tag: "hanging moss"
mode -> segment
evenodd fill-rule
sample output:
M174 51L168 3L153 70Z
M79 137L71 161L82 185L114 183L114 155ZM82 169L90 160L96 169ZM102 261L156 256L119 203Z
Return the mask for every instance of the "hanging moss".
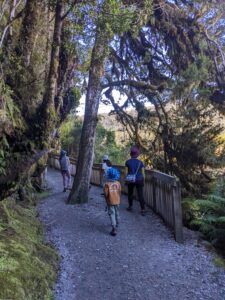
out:
M42 228L40 224L37 220L35 211L33 207L25 208L15 203L11 198L0 202L0 280L1 284L0 295L0 299L25 299L29 300L52 299L52 287L56 277L56 272L58 265L58 258L54 250L43 242Z

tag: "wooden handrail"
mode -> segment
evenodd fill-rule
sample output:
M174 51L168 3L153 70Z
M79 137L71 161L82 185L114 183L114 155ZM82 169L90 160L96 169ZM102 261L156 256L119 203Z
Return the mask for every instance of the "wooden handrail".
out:
M146 204L154 210L164 221L167 225L173 229L176 241L181 243L183 240L182 209L181 206L181 191L180 182L174 177L156 170L145 170L145 176L144 197ZM100 186L102 185L103 174L102 165L100 164L94 164L92 169L91 182L92 184ZM127 186L125 183L125 166L121 166L117 165L116 167L120 170L121 174L121 185L123 193L127 193ZM49 154L49 165L56 168L56 169L60 169L59 160L59 155L53 154ZM75 176L76 170L76 159L70 157L71 167L71 174Z

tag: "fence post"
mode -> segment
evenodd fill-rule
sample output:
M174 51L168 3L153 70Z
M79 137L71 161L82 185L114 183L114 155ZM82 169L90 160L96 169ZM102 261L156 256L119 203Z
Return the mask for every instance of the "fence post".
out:
M174 224L174 228L175 240L178 242L182 243L183 241L183 228L182 217L181 198L181 194L180 183L178 180L172 188L173 190L173 206Z

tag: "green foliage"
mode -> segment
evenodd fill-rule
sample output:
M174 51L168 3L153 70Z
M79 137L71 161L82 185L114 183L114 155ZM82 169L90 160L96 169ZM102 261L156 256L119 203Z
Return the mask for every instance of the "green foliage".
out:
M220 209L220 205L214 202L209 199L203 200L199 199L201 200L196 200L195 202L203 214L206 214L211 213L215 211L218 211Z
M184 224L192 228L192 229L196 229L202 232L208 240L212 241L215 246L221 249L225 250L225 198L217 193L217 195L212 194L208 195L206 199L201 199L187 198L182 201L183 214Z
M102 162L102 156L106 153L109 157L110 161L114 164L120 164L124 165L124 163L126 159L128 151L127 152L126 146L122 146L118 145L117 144L115 140L115 133L114 131L108 130L105 128L99 123L97 126L96 136L95 151L95 161L99 163Z
M23 119L21 116L20 110L13 100L12 97L13 92L12 91L4 82L4 81L0 79L0 123L4 123L5 125L7 122L7 126L11 126L13 128L24 128L24 124Z
M101 25L99 26L103 29L106 30L108 34L111 38L115 35L121 35L129 31L132 31L132 34L135 35L139 32L140 28L146 24L150 16L152 16L152 22L153 20L153 0L146 0L142 1L141 5L138 3L131 5L124 5L124 1L112 0L107 0L103 5L103 10L102 15L99 21Z
M200 211L199 207L196 203L194 198L184 198L183 200L182 198L182 203L183 221L185 226L190 226L191 221L195 220L199 217L200 213Z
M74 87L70 89L69 92L70 99L72 103L72 109L76 108L79 104L79 101L81 97L81 93L80 89L79 89L75 87Z
M6 158L7 158L9 154L8 149L9 151L9 145L6 137L4 133L0 142L0 175L5 175L6 173Z
M214 263L217 267L221 267L221 268L225 269L225 263L224 259L223 259L219 257L218 257L214 259Z
M5 169L6 169L5 154L3 150L1 148L0 151L0 175L4 175L6 174Z
M43 299L48 300L52 299L52 287L56 277L56 270L58 266L58 258L53 249L43 243L42 228L40 224L37 220L35 210L32 208L24 208L17 204L12 199L8 199L0 202L0 283L1 281L0 296L1 299L32 299L36 300Z
M213 175L213 169L220 168L225 164L225 142L217 138L224 131L224 127L218 120L219 115L207 100L198 99L192 101L188 95L188 98L184 97L185 101L181 99L174 108L173 105L167 113L167 120L164 126L162 133L160 133L163 145L162 151L159 156L163 159L164 151L166 152L167 160L167 172L174 174L180 179L187 193L193 194L198 197L202 194L209 192L211 178ZM161 169L162 169L156 160L155 167Z
M79 149L79 143L81 134L82 126L82 121L76 117L72 115L69 115L65 121L62 124L60 128L60 137L61 147L68 152L69 155L77 157Z
M95 155L95 162L101 162L103 154L108 154L113 164L123 164L127 157L128 150L126 146L121 146L116 143L115 131L109 130L105 128L102 124L98 122L96 130ZM69 154L69 155L77 157L79 149L79 144L82 127L82 121L74 116L70 115L63 123L60 128L60 139L62 148L66 150Z

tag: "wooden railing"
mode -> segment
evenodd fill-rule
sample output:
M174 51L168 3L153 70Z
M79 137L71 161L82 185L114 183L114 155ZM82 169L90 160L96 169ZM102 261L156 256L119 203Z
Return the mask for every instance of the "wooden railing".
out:
M160 172L155 170L145 170L145 176L144 197L146 205L153 209L154 212L161 216L161 217L168 226L173 229L176 241L181 243L183 240L182 216L181 201L180 184L178 180L174 177ZM102 181L103 172L101 168L101 164L94 164L92 170L91 183L95 185L101 185ZM125 183L125 167L121 166L114 166L119 169L121 173L121 180L120 180L123 193L127 193L127 187ZM58 159L58 155L49 154L49 165L57 169L60 169L60 167ZM71 167L71 174L75 176L76 170L76 160L70 157Z

